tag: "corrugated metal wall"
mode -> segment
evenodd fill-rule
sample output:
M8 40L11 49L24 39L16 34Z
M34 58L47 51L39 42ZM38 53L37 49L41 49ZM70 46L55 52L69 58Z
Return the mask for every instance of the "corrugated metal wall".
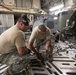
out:
M12 14L0 14L0 23L1 21L0 28L0 34L10 27L14 25L14 15Z

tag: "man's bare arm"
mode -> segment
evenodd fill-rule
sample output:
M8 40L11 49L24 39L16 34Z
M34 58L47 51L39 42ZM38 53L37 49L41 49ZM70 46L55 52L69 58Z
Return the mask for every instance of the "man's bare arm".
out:
M26 47L17 47L18 52L20 55L24 55L28 53L28 49L27 51Z
M31 43L28 44L30 49L31 50L36 54L39 52L34 48L33 43L29 42Z
M46 46L45 49L48 50L50 46L51 42L51 40L49 38L46 42Z

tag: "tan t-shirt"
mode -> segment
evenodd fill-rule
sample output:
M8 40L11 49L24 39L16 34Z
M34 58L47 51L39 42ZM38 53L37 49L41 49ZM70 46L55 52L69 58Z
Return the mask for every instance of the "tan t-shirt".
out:
M29 42L33 42L32 43L37 39L42 39L46 38L46 40L50 38L51 38L51 34L52 34L50 29L47 27L46 26L47 30L47 31L45 35L41 35L38 31L38 27L39 26L35 27L31 34L29 41Z
M13 26L4 32L0 35L0 54L8 53L13 50L17 50L16 47L24 47L25 45L25 36L24 32L20 30L17 26L18 25L15 25Z

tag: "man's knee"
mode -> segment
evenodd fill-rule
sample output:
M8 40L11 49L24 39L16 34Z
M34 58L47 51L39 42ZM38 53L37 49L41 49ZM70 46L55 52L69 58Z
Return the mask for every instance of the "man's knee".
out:
M10 75L10 73L9 73L8 69L6 69L3 74L4 75Z

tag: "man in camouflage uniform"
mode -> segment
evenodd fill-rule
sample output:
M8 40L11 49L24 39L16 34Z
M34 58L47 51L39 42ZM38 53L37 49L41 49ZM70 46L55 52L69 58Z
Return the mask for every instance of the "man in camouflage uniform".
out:
M1 53L0 57L0 61L2 64L6 64L9 65L8 70L7 68L6 73L3 74L7 75L14 75L18 73L19 72L24 69L29 62L30 58L29 57L29 50L26 48L25 43L26 43L25 40L25 36L24 32L26 32L29 27L29 20L25 14L22 14L20 18L18 20L16 24L16 25L13 26L4 32L0 35L0 55Z
M39 52L40 46L43 44L40 44L44 41L45 41L44 44L45 42L45 46L46 54L47 58L51 60L52 62L51 57L52 59L53 46L51 49L52 43L51 45L51 40L53 35L51 31L48 27L43 24L40 24L40 25L34 28L31 34L29 41L29 46L30 50L32 50L40 60L42 57ZM50 52L49 53L49 51L50 51Z

